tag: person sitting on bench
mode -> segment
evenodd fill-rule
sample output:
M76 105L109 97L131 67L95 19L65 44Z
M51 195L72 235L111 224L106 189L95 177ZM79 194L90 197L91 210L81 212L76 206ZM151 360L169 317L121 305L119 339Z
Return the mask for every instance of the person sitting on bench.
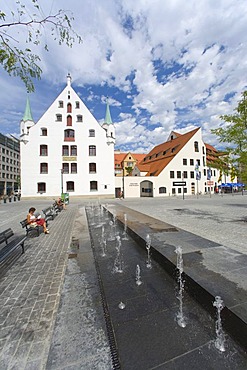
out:
M42 226L45 234L49 234L49 231L46 225L45 219L40 217L36 218L35 214L34 213L36 209L33 207L31 207L27 216L27 221L29 225L34 227L38 225L38 226Z
M60 197L57 202L56 200L56 205L57 203L58 207L63 207L61 208L66 209L66 207L64 202Z

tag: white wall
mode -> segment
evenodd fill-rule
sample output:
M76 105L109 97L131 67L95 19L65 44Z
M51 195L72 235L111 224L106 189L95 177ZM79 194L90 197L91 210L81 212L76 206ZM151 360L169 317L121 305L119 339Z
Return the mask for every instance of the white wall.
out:
M50 107L35 125L29 129L28 144L21 143L21 172L22 196L59 196L61 192L61 172L63 159L62 150L62 145L77 145L77 174L63 174L63 189L66 193L66 181L74 181L76 190L69 195L106 196L114 196L115 191L114 182L114 144L108 145L106 141L106 132L99 124L72 88L68 84ZM71 129L75 130L75 141L64 141L64 129ZM37 182L46 182L46 193L42 195L37 192ZM48 144L48 156L40 156L40 144ZM48 174L40 174L40 162L48 162ZM89 165L90 161L96 163L97 174L89 174ZM98 181L98 191L90 191L90 181ZM89 145L96 145L96 156L89 156ZM67 126L67 117L68 113L72 116L72 126ZM41 136L41 128L47 128L48 136ZM69 101L72 105L72 114L67 112L67 104ZM95 137L89 137L89 129L95 129ZM62 122L56 121L56 114L62 114ZM83 115L83 122L77 122L77 115ZM75 105L76 100L80 102L80 108L76 110ZM59 101L64 101L64 108L59 108ZM70 92L70 100L67 99Z

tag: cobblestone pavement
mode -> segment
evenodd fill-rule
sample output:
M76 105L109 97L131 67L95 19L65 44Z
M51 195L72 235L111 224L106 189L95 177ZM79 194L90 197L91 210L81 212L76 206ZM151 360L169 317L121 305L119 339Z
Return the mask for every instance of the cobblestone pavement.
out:
M67 259L73 237L76 232L75 227L78 214L78 204L71 204L54 219L49 224L50 235L42 234L38 237L28 238L25 244L27 249L0 280L0 370L7 370L13 369L24 370L58 369L69 368L76 369L76 362L94 364L91 368L85 365L84 369L109 369L110 358L108 346L101 324L105 320L100 315L100 307L96 313L94 306L96 301L92 299L89 284L79 266L73 260ZM11 226L16 234L24 234L19 222L26 217L27 211L34 204L38 212L50 205L51 201L41 201L33 200L0 205L0 232ZM57 315L62 325L59 331L63 333L62 345L72 343L70 347L62 346L61 353L66 354L68 347L71 355L73 346L80 355L78 360L76 356L68 357L68 361L61 364L56 356L59 351L52 349L48 366L47 362ZM83 240L83 225L80 225L80 239ZM97 314L99 318L97 331L94 318ZM81 341L83 337L84 344L88 341L88 346L84 350ZM75 347L76 343L81 346L80 351ZM59 346L58 340L55 336L55 345ZM94 344L99 346L96 354ZM89 268L93 269L93 260ZM71 317L75 318L72 326ZM91 248L87 241L87 248ZM76 326L82 330L75 330ZM84 230L86 221L84 217ZM94 296L99 296L96 291ZM66 321L61 319L66 316ZM65 326L68 320L69 325ZM94 366L99 363L99 367Z
M41 234L38 238L29 238L26 242L26 251L16 262L0 281L1 323L0 331L1 365L1 370L8 369L41 369L48 354L53 329L54 321L59 302L62 281L64 277L67 261L67 250L70 243L72 227L75 215L75 207L70 207L67 211L60 214L50 225L50 235ZM20 220L25 219L26 210L24 214L23 203L28 209L29 205L25 202L19 204L7 205L9 213L15 211L1 221L1 231L10 226L20 233L21 228L18 224Z
M110 357L105 333L104 322L100 309L99 296L94 279L94 262L92 258L83 207L91 202L79 199L72 199L66 211L61 212L49 225L50 235L41 234L38 238L28 238L25 252L0 280L0 370L16 369L21 370L86 369L110 369ZM114 200L103 200L102 204L120 202L124 205L178 227L246 254L247 250L246 243L247 196L236 195L213 196L187 197L183 199L176 197L158 199L152 198ZM34 199L0 205L0 232L11 226L16 234L24 234L19 222L26 217L29 208L33 205L40 211L50 205L52 201ZM80 259L67 259L73 237L80 239ZM66 347L66 357L63 353L64 344L71 338L70 345ZM78 285L80 292L79 297L75 289ZM77 330L79 321L84 323ZM81 217L81 224L76 221ZM84 345L88 338L88 346ZM99 347L99 351L95 351L95 347Z

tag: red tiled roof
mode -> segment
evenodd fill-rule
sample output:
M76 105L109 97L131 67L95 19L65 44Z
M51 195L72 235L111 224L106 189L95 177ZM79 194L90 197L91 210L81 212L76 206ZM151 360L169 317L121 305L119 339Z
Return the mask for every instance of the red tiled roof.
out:
M145 176L158 176L167 165L194 135L200 128L197 128L185 134L181 134L176 138L155 146L143 160L140 164L144 166L142 170L148 172ZM144 169L148 164L149 168Z

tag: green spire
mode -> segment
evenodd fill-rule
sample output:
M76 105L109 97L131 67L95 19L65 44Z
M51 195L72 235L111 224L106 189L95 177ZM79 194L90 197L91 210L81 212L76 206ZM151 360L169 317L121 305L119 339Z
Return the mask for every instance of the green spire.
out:
M110 111L108 99L107 97L107 102L106 111L104 123L111 124L112 124L112 121Z
M30 106L29 97L27 97L27 99L25 111L24 115L22 120L25 122L26 121L33 121L32 113L31 110Z

